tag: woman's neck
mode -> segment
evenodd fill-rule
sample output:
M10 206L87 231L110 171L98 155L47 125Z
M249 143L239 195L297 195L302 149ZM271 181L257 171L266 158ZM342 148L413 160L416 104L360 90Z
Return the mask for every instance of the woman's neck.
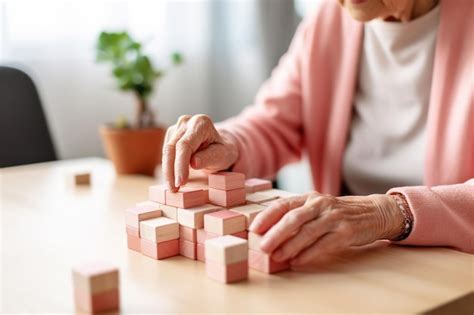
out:
M438 5L439 0L413 0L409 5L401 11L395 13L395 14L384 19L385 21L394 22L407 22L413 20L422 16L426 14Z

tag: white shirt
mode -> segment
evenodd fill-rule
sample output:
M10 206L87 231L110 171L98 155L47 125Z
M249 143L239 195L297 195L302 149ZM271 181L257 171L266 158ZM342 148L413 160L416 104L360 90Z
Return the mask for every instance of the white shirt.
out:
M352 194L363 195L374 193L385 193L389 188L422 184L424 175L426 123L429 104L437 30L439 22L439 5L426 14L412 21L404 23L375 20L365 24L364 35L357 89L355 94L353 113L349 137L343 161L343 176L345 184Z

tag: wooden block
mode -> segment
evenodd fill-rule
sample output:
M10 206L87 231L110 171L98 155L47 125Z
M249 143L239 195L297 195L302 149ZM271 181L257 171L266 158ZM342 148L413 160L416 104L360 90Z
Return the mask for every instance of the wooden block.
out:
M259 203L259 204L263 206L268 207L272 205L273 205L274 202L279 201L277 200L281 198L279 198L277 199L265 202Z
M260 245L263 236L252 232L248 232L248 243L249 249L256 251L261 252Z
M208 204L204 205L187 209L178 208L178 222L182 225L196 229L200 229L204 227L204 214L211 213L223 209L222 207L214 205Z
M80 172L78 173L74 173L73 176L73 180L74 184L79 186L82 185L90 185L91 181L91 176L89 172Z
M164 204L166 204L166 196L167 186L165 185L152 185L154 186L150 186L148 191L149 193L149 200L159 203Z
M196 249L196 243L183 240L181 240L179 241L180 251L180 255L186 257L190 259L196 260L197 256Z
M286 270L290 268L289 262L276 262L272 260L270 255L265 253L259 252L249 249L249 260L248 258L249 267L258 271L270 274Z
M151 201L145 201L135 204L138 206L151 206L161 210L162 212L162 216L169 218L173 220L177 221L177 207L170 206Z
M165 217L159 217L153 219L145 220L140 222L140 238L148 240L157 243L163 242L179 238L179 225L177 222Z
M128 234L127 235L127 245L129 249L139 252L141 252L141 246L140 237Z
M125 209L125 221L126 225L140 230L140 222L144 220L161 217L163 211L152 206L134 206L136 207Z
M139 229L129 226L126 226L126 234L129 235L139 238Z
M223 210L215 212L204 215L204 229L208 232L220 235L225 235L232 234L246 230L246 217L241 214L227 210Z
M300 194L290 192L282 190L276 189L271 189L267 190L264 190L260 192L263 193L267 195L272 196L279 198L284 198L296 196L300 196Z
M179 229L180 233L179 232L180 238L180 240L184 240L195 243L197 242L197 229L196 229L181 225L179 225Z
M74 298L77 309L84 312L91 313L99 313L106 312L118 311L120 304L119 290L120 289L116 288L111 290L91 295L85 293L85 292L74 290Z
M204 244L201 244L197 243L196 246L196 257L198 261L205 262L205 248Z
M166 203L167 205L185 209L200 206L206 204L208 200L208 196L205 190L198 188L186 187L182 187L178 192L174 193L170 191L166 190Z
M206 261L210 260L221 264L227 265L243 261L248 259L248 247L247 240L229 235L227 235L205 241L205 253Z
M272 201L278 199L279 197L270 194L266 194L265 192L253 192L255 193L250 193L246 194L246 202L260 204L260 203Z
M222 283L232 283L244 280L248 278L248 261L246 260L239 262L227 265L220 264L206 259L206 272L209 277L213 279Z
M110 291L119 287L119 273L117 268L109 264L100 262L91 262L93 263L88 263L77 266L72 269L74 289L86 295L90 295Z
M246 227L248 230L248 228L253 221L256 216L261 212L266 209L266 207L258 204L249 204L247 205L241 206L229 209L231 211L244 215L246 218Z
M226 190L221 190L210 188L209 191L209 203L225 207L232 207L245 204L246 202L245 193L245 188L240 188L232 190L224 191Z
M272 189L272 182L268 180L255 178L253 178L245 180L245 188L247 193L251 193L264 190Z
M200 244L204 244L206 240L216 238L221 236L221 235L213 233L208 232L203 229L199 229L196 234L197 236L197 243ZM244 239L247 239L248 237L248 232L246 231L242 231L240 232L239 232L231 234L230 235Z
M209 188L221 190L233 190L241 188L245 188L245 175L241 173L231 172L219 172L214 174L210 174L208 178L208 182Z
M170 257L179 255L180 250L179 249L179 240L177 239L172 240L159 243L156 243L142 238L140 239L141 243L141 252L145 255L154 259L158 259L158 260Z

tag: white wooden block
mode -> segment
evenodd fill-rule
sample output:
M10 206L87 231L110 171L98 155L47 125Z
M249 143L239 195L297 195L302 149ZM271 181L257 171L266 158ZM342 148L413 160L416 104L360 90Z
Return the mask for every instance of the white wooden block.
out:
M245 216L246 218L246 226L248 230L248 228L255 218L259 213L266 209L266 207L258 204L248 204L246 205L237 207L229 209L231 211L239 213Z
M158 243L180 238L179 237L179 224L175 221L165 217L160 217L155 219L145 220L140 222L140 237L144 239Z
M186 209L178 208L178 223L185 226L196 229L200 229L204 228L204 215L213 212L224 209L222 207L210 204L204 204L206 205Z
M244 261L248 259L248 247L247 240L237 237L230 235L224 236L206 240L205 245L205 253L206 261L210 260L220 264L228 265L234 263Z

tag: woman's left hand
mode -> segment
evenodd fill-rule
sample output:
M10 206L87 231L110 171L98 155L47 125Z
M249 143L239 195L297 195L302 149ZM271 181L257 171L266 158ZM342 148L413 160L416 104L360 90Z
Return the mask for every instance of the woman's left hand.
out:
M302 196L292 197L278 200L257 216L249 228L252 233L264 234L261 244L261 250L272 255L272 259L279 262L290 260L291 264L297 266L310 264L327 254L333 254L351 247L369 244L381 239L394 239L400 234L404 219L395 200L387 195L352 196L338 197L316 193L310 193Z

